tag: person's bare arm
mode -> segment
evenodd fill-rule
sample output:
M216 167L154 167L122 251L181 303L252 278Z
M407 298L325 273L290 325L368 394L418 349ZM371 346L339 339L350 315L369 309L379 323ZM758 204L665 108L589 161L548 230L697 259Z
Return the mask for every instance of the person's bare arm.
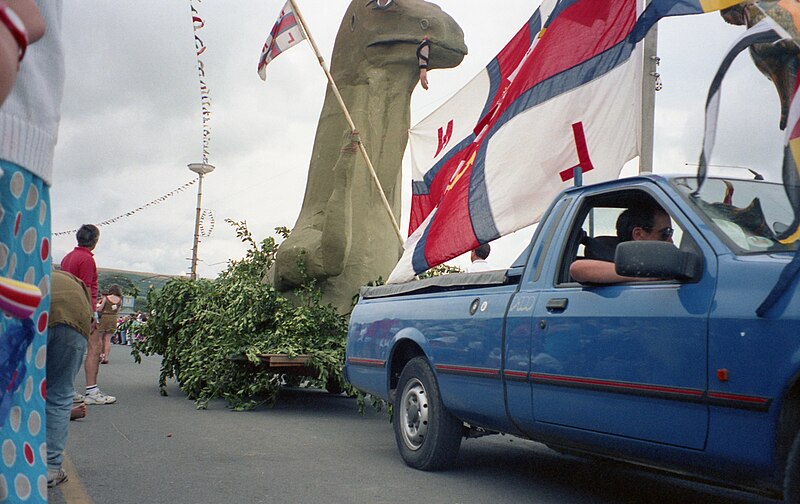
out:
M19 58L20 47L17 41L5 24L0 23L0 104L7 96L13 87L20 63ZM6 4L13 10L23 23L28 37L28 44L32 44L41 38L45 31L45 23L36 5L34 0L5 0Z
M636 281L645 281L654 279L621 276L617 274L615 270L615 264L612 262L589 259L581 259L573 262L570 266L570 274L573 279L580 283L609 284Z

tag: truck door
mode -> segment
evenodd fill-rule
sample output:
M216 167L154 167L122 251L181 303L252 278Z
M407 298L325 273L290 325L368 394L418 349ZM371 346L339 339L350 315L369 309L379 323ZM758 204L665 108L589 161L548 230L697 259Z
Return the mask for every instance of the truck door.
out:
M542 428L565 426L582 435L601 433L697 449L704 449L708 426L708 407L704 400L707 387L707 321L714 290L715 257L678 209L655 187L648 189L640 189L587 194L564 223L561 243L554 243L551 248L550 269L543 272L544 284L533 312L530 379L535 423ZM623 210L650 197L671 215L674 244L704 255L704 272L701 280L691 283L671 281L630 282L611 285L582 285L569 278L569 267L573 260L587 253L587 248L600 248L614 242L616 219Z

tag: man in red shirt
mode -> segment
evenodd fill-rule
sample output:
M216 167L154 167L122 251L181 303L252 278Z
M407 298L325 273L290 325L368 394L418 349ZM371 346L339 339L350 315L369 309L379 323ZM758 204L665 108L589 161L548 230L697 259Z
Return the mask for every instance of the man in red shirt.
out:
M83 281L90 289L93 302L96 302L98 294L98 277L97 270L92 251L96 246L99 239L99 229L95 226L91 224L84 224L78 231L76 235L78 245L61 260L61 269L74 275Z
M92 253L99 239L99 229L91 224L84 224L76 234L78 245L61 260L61 269L76 276L84 282L91 291L92 299L96 303L98 292L98 278L96 264ZM86 384L86 393L84 400L87 405L96 404L114 404L116 397L104 394L97 385L97 377L99 369L100 356L102 345L96 322L93 322L91 333L88 339L88 350L84 365Z

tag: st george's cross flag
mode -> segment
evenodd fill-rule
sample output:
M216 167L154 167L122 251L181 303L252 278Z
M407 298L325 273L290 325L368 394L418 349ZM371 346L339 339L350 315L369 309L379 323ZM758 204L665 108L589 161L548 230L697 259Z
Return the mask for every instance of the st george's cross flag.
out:
M495 59L466 87L468 94L459 93L411 130L413 193L409 235L404 253L387 281L391 283L411 280L415 275L485 243L537 222L555 194L572 185L575 168L579 166L587 182L616 178L625 162L639 154L642 58L639 47L629 39L641 7L641 0L596 1L592 0L565 0L544 3Z
M266 68L268 63L284 51L299 43L306 38L302 28L298 22L294 11L292 7L291 2L287 1L270 33L267 38L262 50L258 65L258 74L262 80L266 80Z

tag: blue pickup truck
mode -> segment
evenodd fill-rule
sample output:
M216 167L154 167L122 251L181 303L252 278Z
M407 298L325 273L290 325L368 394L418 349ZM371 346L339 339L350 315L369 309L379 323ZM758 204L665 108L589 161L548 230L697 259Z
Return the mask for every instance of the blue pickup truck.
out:
M404 462L423 471L444 468L456 458L462 439L493 433L506 433L541 442L557 450L627 461L796 502L800 501L800 295L793 286L762 317L755 314L796 252L797 244L785 245L774 238L794 220L783 186L762 181L709 178L698 192L696 178L647 175L565 190L549 207L526 250L508 270L454 274L400 284L362 288L347 335L346 375L352 386L393 403L395 439ZM671 241L631 241L615 244L615 223L621 211L644 202L655 202L669 214L674 232ZM570 264L610 246L617 273L649 279L605 285L577 283L570 275Z

